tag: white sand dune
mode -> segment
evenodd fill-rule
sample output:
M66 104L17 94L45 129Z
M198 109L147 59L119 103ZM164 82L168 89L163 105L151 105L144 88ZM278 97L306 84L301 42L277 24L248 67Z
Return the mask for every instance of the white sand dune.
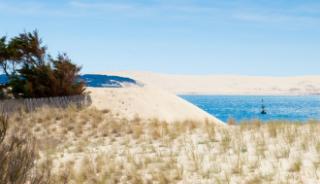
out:
M146 72L103 72L99 74L115 75L132 78L145 85L142 86L129 86L122 88L89 88L93 101L93 105L99 109L108 109L120 117L131 119L138 117L142 119L156 119L169 122L191 120L201 121L207 119L220 123L222 122L194 105L173 94L207 94L236 95L311 95L320 94L320 76L290 77L264 77L242 76L207 76L177 75L161 74Z
M157 88L151 87L147 85L142 87L136 86L129 86L122 88L87 88L91 93L92 101L94 106L99 109L106 109L111 110L112 113L117 115L122 118L131 119L138 117L142 119L157 119L161 121L165 121L170 122L192 120L198 121L202 121L206 120L217 122L218 124L222 124L222 122L209 114L190 103L180 98L175 95L162 90Z
M149 85L156 86L160 88L176 94L208 94L231 95L320 95L320 76L309 76L287 77L272 77L250 76L222 75L183 75L161 74L146 72L102 72L103 74L114 75L118 75L132 78Z

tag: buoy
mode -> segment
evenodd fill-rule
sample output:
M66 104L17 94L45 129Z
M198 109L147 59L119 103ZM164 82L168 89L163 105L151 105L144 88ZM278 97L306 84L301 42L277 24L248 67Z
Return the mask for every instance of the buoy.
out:
M267 114L266 110L265 109L264 100L262 99L261 112L260 113L264 115Z

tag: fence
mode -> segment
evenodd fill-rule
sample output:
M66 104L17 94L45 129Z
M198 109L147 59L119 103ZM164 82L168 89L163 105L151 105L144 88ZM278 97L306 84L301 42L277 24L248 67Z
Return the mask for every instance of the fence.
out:
M37 98L19 99L15 99L1 100L0 103L0 108L1 112L7 113L11 113L22 110L28 112L32 112L39 108L46 106L50 107L61 108L65 108L71 105L73 105L77 107L85 107L90 105L91 103L91 99L89 95L78 95L74 96L53 97L43 98Z

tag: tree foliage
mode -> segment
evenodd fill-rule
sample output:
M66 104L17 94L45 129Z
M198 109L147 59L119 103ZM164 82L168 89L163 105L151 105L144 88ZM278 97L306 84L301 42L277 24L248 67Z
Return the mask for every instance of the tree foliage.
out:
M2 37L0 40L0 66L2 70L7 76L9 80L9 87L11 88L11 92L14 97L43 97L66 96L83 94L85 88L84 83L78 80L78 76L81 68L72 62L70 58L65 54L60 54L55 58L53 58L47 54L47 48L42 45L42 40L40 39L37 30L29 33L22 33L8 41L6 37Z

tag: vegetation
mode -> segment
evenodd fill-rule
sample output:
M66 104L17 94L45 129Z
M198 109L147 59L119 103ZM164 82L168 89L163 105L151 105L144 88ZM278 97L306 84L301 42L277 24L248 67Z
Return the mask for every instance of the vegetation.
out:
M100 111L93 108L80 109L71 107L64 109L43 108L33 113L19 113L11 115L8 137L18 128L27 129L35 136L36 152L42 152L36 159L35 168L42 168L44 162L50 169L50 183L192 183L317 183L320 178L320 139L319 135L320 127L318 123L313 122L303 123L290 123L276 122L262 123L258 120L236 124L232 126L220 126L208 121L203 123L190 121L171 123L161 122L157 120L143 120L138 117L129 121L118 117L108 110Z
M0 40L0 67L9 80L8 85L0 87L0 96L9 96L10 94L16 98L23 97L46 97L63 96L78 95L84 93L84 83L78 80L78 76L81 68L71 62L71 61L66 54L60 54L55 58L51 57L47 52L47 48L42 45L42 41L39 37L37 31L29 33L23 33L7 41L7 37L2 37Z
M36 153L35 143L30 134L28 130L16 129L14 134L12 133L7 136L8 126L8 118L3 115L0 118L0 181L1 184L15 184L28 183L35 184L46 183L43 181L47 181L47 178L44 177L44 173L50 173L48 172L37 172L35 164L36 157ZM50 171L48 168L46 171Z

